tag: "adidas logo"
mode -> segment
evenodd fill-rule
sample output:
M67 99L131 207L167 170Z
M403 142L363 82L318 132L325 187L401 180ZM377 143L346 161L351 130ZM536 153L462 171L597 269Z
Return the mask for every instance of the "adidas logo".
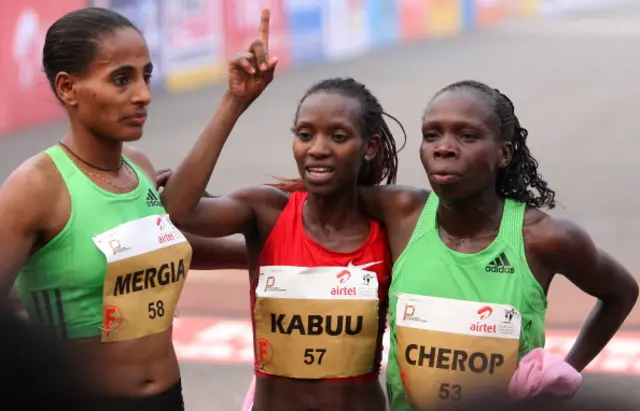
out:
M149 189L148 192L146 199L146 203L148 207L162 207L162 204L159 198L155 192L151 189Z
M495 273L507 273L511 274L515 272L515 269L511 265L505 253L502 253L497 257L485 267L485 271Z

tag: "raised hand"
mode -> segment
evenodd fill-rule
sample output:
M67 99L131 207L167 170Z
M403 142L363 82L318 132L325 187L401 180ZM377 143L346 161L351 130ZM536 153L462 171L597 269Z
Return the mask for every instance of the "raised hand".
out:
M236 56L229 64L228 75L228 84L229 92L232 96L245 102L249 103L259 96L273 79L275 68L277 64L277 58L268 56L270 13L269 9L264 9L261 14L261 19L259 27L258 37L251 45L247 51L239 53Z

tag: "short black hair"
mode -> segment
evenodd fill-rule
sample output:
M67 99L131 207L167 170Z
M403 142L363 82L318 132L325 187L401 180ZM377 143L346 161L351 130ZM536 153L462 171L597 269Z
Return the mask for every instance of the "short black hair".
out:
M105 36L111 34L120 29L130 28L141 32L129 19L114 11L98 7L89 7L73 11L61 17L50 26L46 33L42 57L43 70L55 95L59 98L56 91L55 78L61 72L77 75L85 73L92 60L96 57L101 39Z

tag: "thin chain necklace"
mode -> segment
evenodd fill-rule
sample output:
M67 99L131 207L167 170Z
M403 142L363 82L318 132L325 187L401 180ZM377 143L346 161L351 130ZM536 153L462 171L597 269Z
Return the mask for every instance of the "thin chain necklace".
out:
M124 169L128 175L133 175L132 171L129 165L121 158L121 163L117 168L113 169L107 169L95 166L79 157L76 153L69 149L68 146L61 142L57 143L64 148L77 159L88 166L96 169L102 171L111 172L118 171L124 167ZM123 189L137 183L137 179L132 179L125 184L119 184L115 183L109 179L99 174L91 172L80 166L80 165L75 164L82 172L91 177L99 179L116 188Z
M80 170L87 175L101 180L116 188L123 189L129 187L134 184L137 183L137 179L132 179L128 182L124 184L118 184L103 176L95 173L90 172L82 167L78 165L77 166ZM127 172L128 175L133 175L132 171L128 165L122 168Z
M114 172L118 171L122 168L124 164L124 160L121 155L120 164L115 168L102 168L94 165L86 161L79 156L73 151L65 144L61 142L57 143L65 148L65 149L77 159L86 165L94 169L101 171L110 172Z

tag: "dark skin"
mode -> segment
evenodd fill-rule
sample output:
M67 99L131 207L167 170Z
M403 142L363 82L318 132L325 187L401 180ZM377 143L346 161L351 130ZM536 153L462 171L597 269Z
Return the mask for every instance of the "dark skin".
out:
M71 131L62 141L85 161L102 168L117 169L123 154L133 161L154 181L156 174L150 161L140 150L122 145L141 138L147 108L151 101L149 80L152 68L147 47L140 33L132 29L121 29L101 39L97 57L91 63L85 75L77 76L62 72L57 75L55 83L57 94L68 113ZM41 153L27 160L10 175L0 190L0 234L12 239L0 251L0 296L6 299L21 268L27 258L58 235L68 222L71 206L68 189L49 155ZM135 340L106 344L100 343L100 337L70 341L71 351L86 368L86 380L94 391L106 395L132 397L151 396L162 392L173 386L181 377L171 338L171 329L162 333ZM211 240L190 236L189 240L194 248L194 268L246 268L246 255L243 241L226 239ZM137 188L137 175L126 165L114 172L100 171L79 162L73 155L68 155L97 186L112 193L125 193Z
M249 55L242 53L229 64L229 87L212 121L185 160L167 182L163 194L163 199L173 221L181 227L200 235L218 237L242 232L246 240L251 267L256 267L259 255L270 232L288 201L288 194L276 188L267 186L254 186L238 190L217 198L201 198L225 142L239 116L250 103L260 95L273 76L276 61L268 56L268 12L263 17L258 41L251 46ZM374 156L380 143L379 136L363 136L361 121L361 108L358 100L333 92L318 92L307 97L300 106L294 129L293 152L300 174L308 191L308 198L303 211L303 221L307 235L331 250L346 252L356 250L366 239L370 230L368 218L358 210L357 177L365 156ZM279 377L267 378L257 377L254 405L255 411L292 411L296 410L369 411L385 410L386 401L378 381L366 382L328 382L320 380L301 380ZM330 171L318 175L311 170L320 167ZM252 279L256 270L249 270ZM260 69L262 61L267 65Z
M500 122L493 110L493 101L479 91L468 89L456 89L443 92L431 102L424 115L422 129L423 139L420 151L420 157L433 189L440 199L438 218L440 237L449 248L464 253L476 253L489 246L498 233L504 201L496 192L495 183L498 170L508 165L513 155L513 145L500 138ZM585 324L577 340L565 360L580 372L596 357L620 327L638 299L638 284L629 272L607 253L597 248L585 230L569 220L555 218L533 207L528 207L525 214L523 233L528 264L537 280L547 293L555 274L563 275L584 292L599 300ZM429 195L427 190L396 186L361 189L365 206L371 214L384 221L387 227L392 255L395 261L406 247Z

